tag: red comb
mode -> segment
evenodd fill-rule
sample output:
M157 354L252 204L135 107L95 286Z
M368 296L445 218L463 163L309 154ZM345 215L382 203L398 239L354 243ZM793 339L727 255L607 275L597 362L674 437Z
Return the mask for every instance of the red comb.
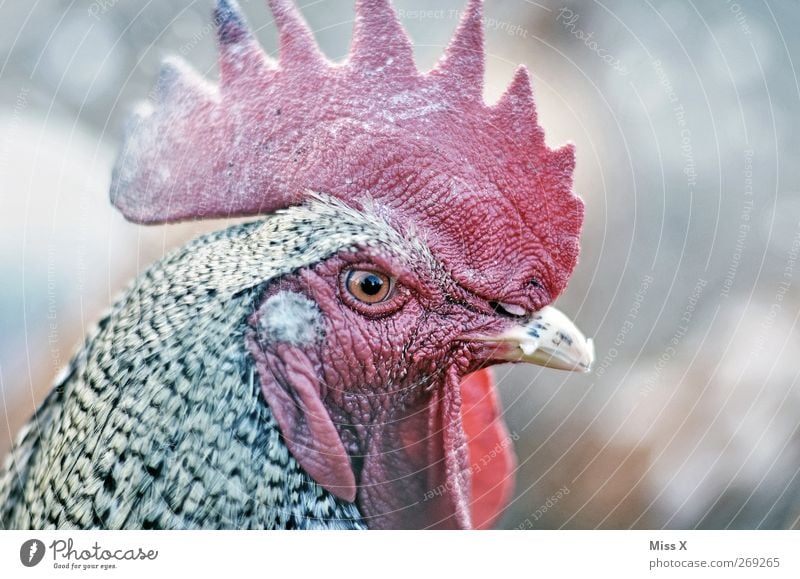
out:
M114 174L110 199L130 221L145 223L263 214L302 202L309 190L325 193L358 207L370 200L378 202L390 220L414 223L415 230L424 232L442 260L472 279L474 287L511 282L545 278L552 299L563 288L576 262L584 205L571 192L574 153L571 145L552 151L545 145L543 132L537 123L528 72L521 66L507 91L493 107L483 104L484 59L481 0L470 0L455 35L437 68L423 75L414 66L411 45L388 0L357 0L354 39L348 61L333 65L320 53L310 30L290 0L268 0L280 35L280 62L265 55L233 0L219 0L215 12L220 48L220 86L210 85L178 60L165 63L159 79L155 105L142 110L131 122ZM507 269L510 256L516 261L514 271Z

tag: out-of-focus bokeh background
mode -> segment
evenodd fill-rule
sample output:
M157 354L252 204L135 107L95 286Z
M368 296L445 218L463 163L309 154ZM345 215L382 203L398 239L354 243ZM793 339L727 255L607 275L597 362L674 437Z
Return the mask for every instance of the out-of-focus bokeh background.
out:
M507 419L520 458L516 496L501 523L506 528L774 528L800 526L800 334L798 330L800 271L800 36L800 4L789 0L646 0L642 2L486 0L487 101L496 100L521 62L532 71L540 121L552 146L573 140L577 148L576 188L587 204L581 263L559 303L596 342L598 359L594 374L581 376L527 367L497 369ZM126 115L137 102L149 98L162 57L177 53L210 78L217 75L210 0L141 1L137 0L52 1L5 0L0 9L0 454L43 396L94 321L133 276L172 247L223 222L145 228L127 223L110 207L107 197L111 169ZM420 69L434 66L457 23L464 1L395 0L394 4L414 43ZM353 18L352 0L299 1L327 56L337 61L347 54ZM262 0L240 2L268 53L277 51L273 22Z

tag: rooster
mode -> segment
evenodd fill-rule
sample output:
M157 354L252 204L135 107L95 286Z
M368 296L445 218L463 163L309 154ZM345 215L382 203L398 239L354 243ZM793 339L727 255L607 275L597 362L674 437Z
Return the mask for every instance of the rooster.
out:
M484 62L481 1L471 0L438 67L423 75L416 70L410 42L387 0L358 0L351 56L334 66L320 52L306 23L289 0L269 0L280 35L278 63L263 53L233 0L219 0L215 10L222 73L219 86L211 85L179 61L167 61L159 77L154 105L139 110L130 122L112 180L111 201L131 222L153 223L236 216L262 217L200 238L162 259L137 278L95 329L18 439L0 477L0 522L7 528L482 528L493 526L510 498L515 459L487 366L504 362L528 362L569 370L589 370L594 348L569 319L550 305L565 287L577 260L584 205L572 192L573 147L549 150L537 121L527 70L520 66L508 90L493 107L483 104Z

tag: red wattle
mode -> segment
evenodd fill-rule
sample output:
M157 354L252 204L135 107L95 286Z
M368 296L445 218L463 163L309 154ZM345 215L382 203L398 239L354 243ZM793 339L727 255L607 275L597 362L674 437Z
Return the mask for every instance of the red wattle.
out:
M477 529L487 529L492 528L509 502L513 493L514 483L514 473L517 464L512 441L501 415L501 411L490 369L486 368L468 375L461 381L462 411L462 422L469 449L469 461L472 474L471 481L471 503L470 507L473 526Z

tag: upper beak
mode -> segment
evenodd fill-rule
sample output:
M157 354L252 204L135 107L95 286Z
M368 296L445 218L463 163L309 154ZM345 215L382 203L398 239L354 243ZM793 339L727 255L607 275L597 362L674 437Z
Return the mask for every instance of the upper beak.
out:
M494 343L498 346L493 356L505 360L527 362L551 368L573 371L589 372L594 361L594 346L591 339L587 339L572 321L559 310L551 306L546 306L534 314L532 319L527 323L514 326L499 335L477 337L477 341Z

